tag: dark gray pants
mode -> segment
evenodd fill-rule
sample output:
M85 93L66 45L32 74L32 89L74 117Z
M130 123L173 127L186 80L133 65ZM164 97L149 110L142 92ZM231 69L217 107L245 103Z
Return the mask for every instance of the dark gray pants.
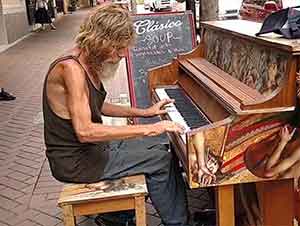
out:
M182 177L178 170L177 162L173 158L170 152L168 152L166 146L162 144L155 145L151 147L147 144L147 140L141 139L123 141L118 147L113 147L109 154L109 159L104 171L103 179L113 179L132 175L141 174L145 174L148 191L153 204L160 216L165 226L183 226L187 225L187 202L184 182Z

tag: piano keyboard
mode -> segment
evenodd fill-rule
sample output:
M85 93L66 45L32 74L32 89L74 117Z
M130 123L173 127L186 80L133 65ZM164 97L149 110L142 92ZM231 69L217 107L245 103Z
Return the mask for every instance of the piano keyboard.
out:
M164 88L156 88L155 91L158 96L160 100L165 99L175 99L175 103L168 105L168 115L172 121L174 121L184 126L186 132L194 128L198 128L205 125L209 124L211 122L207 118L193 103L185 94L183 90L179 88L166 89ZM185 134L182 134L181 137L186 144L186 139Z

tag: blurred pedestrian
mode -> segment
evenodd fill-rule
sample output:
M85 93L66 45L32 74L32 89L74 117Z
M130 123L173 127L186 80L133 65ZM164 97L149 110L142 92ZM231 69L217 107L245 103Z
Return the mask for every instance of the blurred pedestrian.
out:
M52 30L56 30L56 28L52 22L52 21L49 15L48 10L48 0L36 0L36 8L35 19L35 23L38 23L42 25L42 29L44 30L45 28L44 24L49 24Z

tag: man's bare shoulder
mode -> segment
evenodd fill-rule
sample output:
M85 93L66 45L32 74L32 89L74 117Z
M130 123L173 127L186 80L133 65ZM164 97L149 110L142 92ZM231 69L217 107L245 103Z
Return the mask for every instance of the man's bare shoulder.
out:
M60 63L56 66L62 70L62 73L63 77L68 76L66 77L75 76L80 76L80 75L84 76L84 71L82 67L79 63L72 59L68 59Z
M85 79L85 73L83 69L79 64L79 63L72 59L68 59L58 63L57 64L51 71L49 75L48 83L52 83L52 82L56 83L60 83L63 85L67 85L69 80L69 82L72 81L72 83L83 82Z
M47 94L50 106L55 113L61 117L67 119L71 118L69 109L68 108L68 99L70 98L74 100L78 100L78 96L84 95L86 88L86 81L84 72L80 65L74 60L70 59L57 63L50 73L47 82Z

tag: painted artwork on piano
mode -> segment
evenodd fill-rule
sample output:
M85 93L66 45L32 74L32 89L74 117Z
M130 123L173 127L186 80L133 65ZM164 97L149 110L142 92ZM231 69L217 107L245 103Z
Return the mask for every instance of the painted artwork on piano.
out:
M251 34L240 33L229 29L237 29L234 22L203 22L202 38L198 47L189 53L180 55L169 64L154 68L149 71L149 88L151 92L153 103L165 98L171 98L176 99L174 105L163 119L171 120L179 123L185 127L188 132L184 135L180 134L169 134L169 138L175 152L182 164L187 176L189 186L192 188L273 180L295 177L297 183L300 173L300 144L298 124L292 120L299 121L300 115L296 116L296 76L298 68L300 49L291 42L288 47L287 40L281 43L277 40L273 42L263 39L257 38Z
M191 163L189 167L191 184L195 187L202 186L200 187L220 185L243 183L296 177L299 178L300 174L300 140L296 139L299 135L300 131L290 124L291 114L260 114L247 116L234 122L212 130L202 131L195 131L190 134L189 158Z
M270 94L279 88L287 68L288 55L286 53L273 49L260 46L250 41L234 38L228 34L211 30L207 30L204 35L204 41L206 44L206 54L205 58L210 62L214 64L229 74L250 87L257 90L257 91L266 96Z

